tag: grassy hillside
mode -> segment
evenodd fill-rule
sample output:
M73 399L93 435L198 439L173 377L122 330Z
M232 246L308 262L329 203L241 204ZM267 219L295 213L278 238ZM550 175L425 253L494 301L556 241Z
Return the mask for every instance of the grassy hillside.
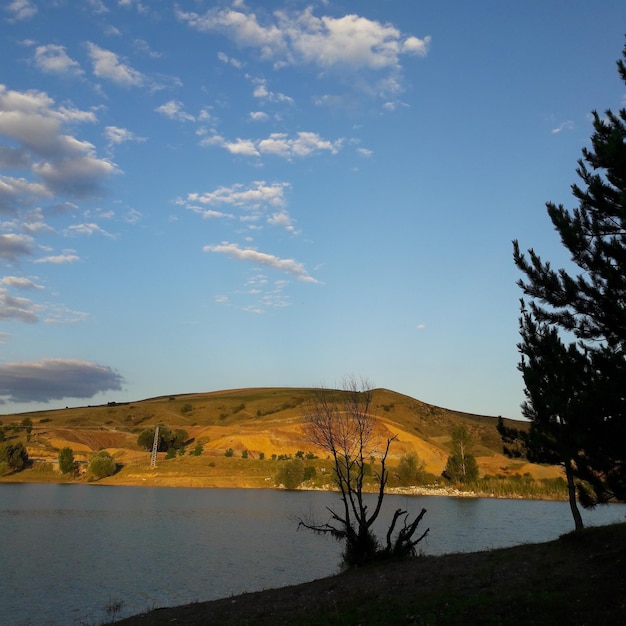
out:
M294 456L299 450L320 457L309 462L318 469L318 483L322 483L323 468L330 468L324 451L314 449L304 436L301 409L316 391L311 389L258 388L158 397L135 402L7 415L1 417L8 438L25 437L24 433L5 428L9 424L31 420L32 429L26 443L29 456L36 461L31 468L2 480L66 480L52 466L61 448L70 446L77 460L87 461L96 450L105 449L112 454L121 469L116 475L103 481L114 484L140 484L172 486L260 487L273 486L279 457ZM504 458L495 418L453 411L431 405L386 389L376 389L374 393L374 403L380 436L398 435L390 451L390 465L394 466L405 452L416 452L425 465L425 470L435 476L440 476L450 452L452 426L463 423L472 436L472 453L476 456L481 475L548 479L560 476L559 468L534 465ZM166 460L165 453L159 453L157 467L149 468L150 453L138 447L137 439L142 430L163 422L172 430L182 428L190 434L184 455ZM203 452L198 457L189 454L199 442ZM224 456L229 448L233 453L231 457Z
M339 575L291 587L264 591L180 607L161 609L120 621L118 626L160 626L174 623L195 626L214 624L255 626L285 624L311 625L378 624L455 625L537 625L572 624L601 625L626 623L626 523L587 529L581 533L566 535L552 542L476 553L424 557L352 570Z

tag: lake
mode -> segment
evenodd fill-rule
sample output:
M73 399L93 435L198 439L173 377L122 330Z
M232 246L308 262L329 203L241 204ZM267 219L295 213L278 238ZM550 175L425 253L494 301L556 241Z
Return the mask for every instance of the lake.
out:
M327 520L326 506L335 506L339 500L336 494L324 492L261 490L157 488L48 484L0 484L0 536L2 540L2 583L0 587L0 624L10 626L96 625L114 617L106 608L122 602L117 618L163 606L171 606L304 582L337 573L342 546L331 539L298 529L294 516ZM387 495L379 532L385 529L391 514L398 506L415 514L425 507L428 511L421 526L430 528L430 535L419 545L425 554L465 552L550 540L574 528L567 503L536 501ZM625 521L626 505L612 505L582 512L587 526Z

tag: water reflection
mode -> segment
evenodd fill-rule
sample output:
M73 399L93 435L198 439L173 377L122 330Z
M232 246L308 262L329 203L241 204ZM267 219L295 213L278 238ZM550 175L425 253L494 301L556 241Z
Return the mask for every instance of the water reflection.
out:
M0 490L0 536L6 539L3 551L5 571L13 573L0 585L0 605L7 624L47 625L100 622L107 617L104 610L109 601L124 601L123 614L138 613L157 606L174 605L302 582L336 573L342 547L332 539L297 530L294 516L328 519L326 507L338 505L338 495L324 492L289 492L269 490L241 490L136 488L77 485L0 485ZM382 535L394 510L400 506L414 516L424 507L429 511L421 524L432 531L420 546L425 554L478 550L555 538L573 527L567 503L429 497L387 496L377 531ZM625 520L626 506L619 505L584 514L587 523L606 523Z

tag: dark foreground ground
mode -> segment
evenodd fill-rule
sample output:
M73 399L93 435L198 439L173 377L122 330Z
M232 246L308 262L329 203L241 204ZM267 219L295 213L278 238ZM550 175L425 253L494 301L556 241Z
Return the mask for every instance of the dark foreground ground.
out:
M367 625L384 624L463 625L530 624L556 626L609 625L626 624L626 523L589 529L579 534L568 534L552 542L477 553L418 558L398 563L386 563L295 586L241 595L214 601L156 610L117 622L122 626L201 625Z

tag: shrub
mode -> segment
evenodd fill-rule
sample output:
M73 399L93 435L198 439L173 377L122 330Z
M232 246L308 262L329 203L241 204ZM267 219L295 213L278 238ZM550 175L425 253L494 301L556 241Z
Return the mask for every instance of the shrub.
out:
M241 456L242 459L247 459L248 457L248 450L243 449Z
M181 411L181 412L183 415L192 411L193 408L191 404L187 403L186 403L182 406Z
M280 485L281 484L287 489L295 489L304 481L305 475L305 469L302 459L296 458L285 462L279 470L276 476L276 483Z
M99 479L113 475L116 471L117 467L115 461L107 451L100 451L91 458L88 468L92 475Z
M404 454L401 458L396 471L396 475L398 482L401 486L409 486L423 484L427 483L431 479L436 478L432 475L427 473L425 469L425 464L415 452Z
M225 452L225 456L228 457L233 457L234 453L234 452L232 448L228 448Z
M72 473L75 469L75 461L72 448L65 447L60 450L58 457L59 463L59 467L60 471L64 474Z
M22 469L28 460L28 455L24 445L20 442L13 444L6 444L0 448L0 463L5 462L8 468L15 471L18 471Z
M165 425L159 425L159 434L157 448L161 452L166 451L173 447L177 449L184 446L189 437L188 433L183 429L178 429L173 432ZM141 432L137 440L138 445L146 450L152 450L155 433L155 428L147 428Z
M203 451L203 447L202 443L198 442L197 441L196 445L190 454L193 456L201 456L201 455Z

